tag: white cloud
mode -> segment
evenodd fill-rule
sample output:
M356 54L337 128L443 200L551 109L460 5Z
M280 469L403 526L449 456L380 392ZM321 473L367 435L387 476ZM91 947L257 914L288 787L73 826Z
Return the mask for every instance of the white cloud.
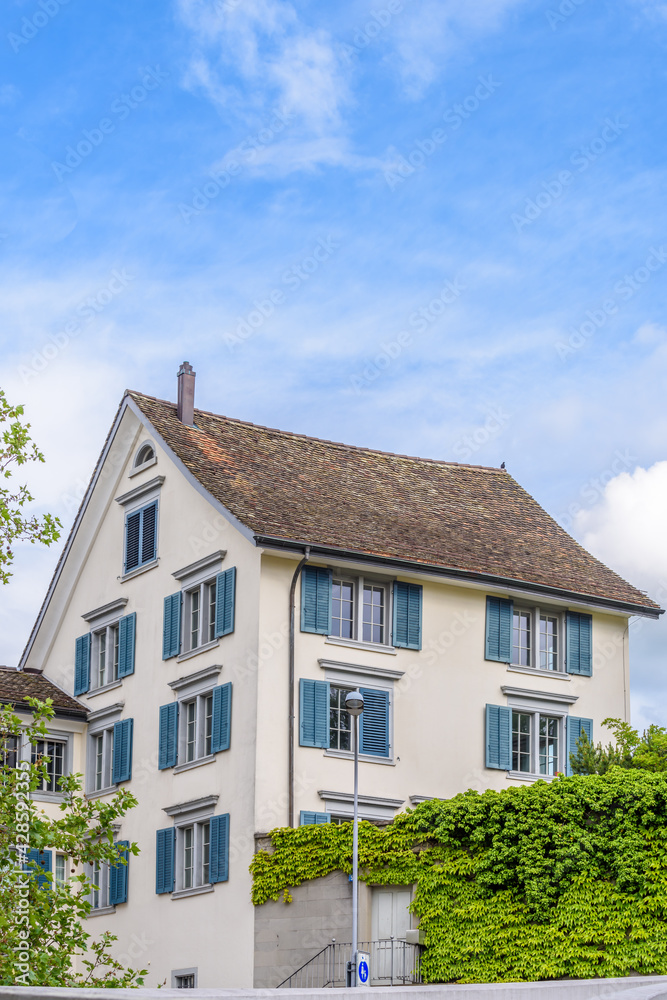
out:
M223 113L240 118L252 129L261 129L277 109L290 121L285 133L262 145L262 162L265 167L275 157L282 173L291 156L291 168L297 170L322 162L331 163L346 160L346 141L342 111L350 96L347 77L329 33L305 24L290 3L277 0L245 0L241 3L222 0L212 3L201 0L176 0L181 18L194 34L198 49L193 55L184 82L189 89L202 91ZM337 147L333 157L330 148Z
M665 524L665 512L667 508L667 461L661 461L646 469L638 467L632 473L624 472L609 481L599 503L587 510L581 511L575 518L575 532L587 549L639 586L655 591L663 584L667 589L667 530Z

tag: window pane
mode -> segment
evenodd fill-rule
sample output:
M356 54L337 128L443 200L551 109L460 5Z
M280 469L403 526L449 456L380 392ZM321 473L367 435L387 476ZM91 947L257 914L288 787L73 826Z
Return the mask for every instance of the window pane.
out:
M332 686L330 688L330 748L342 750L351 750L351 719L349 713L344 709L345 699L349 689Z
M194 650L199 644L200 604L200 591L198 589L190 593L190 648Z
M186 761L191 761L195 759L196 753L196 702L193 701L186 704Z
M559 718L540 716L539 725L539 774L556 775L558 768Z
M106 651L107 639L106 630L98 634L98 682L99 686L103 686L106 682Z
M103 735L99 735L94 738L95 759L95 790L101 790L104 786L103 761L104 739Z
M385 589L381 587L363 586L363 626L362 635L363 641L379 643L383 643L385 634L384 617Z
M202 884L207 884L210 879L210 823L207 822L202 825Z
M102 905L101 900L102 875L100 862L95 861L92 866L92 876L91 880L93 884L92 897L92 905L94 909L98 908Z
M339 580L333 580L332 589L332 634L344 638L354 638L354 624L353 617L354 613L353 588L353 583Z
M193 827L186 827L183 832L184 854L184 875L183 888L191 888L193 885L193 874L194 860Z
M111 645L113 652L109 681L116 680L118 676L119 654L119 625L110 626L110 635Z
M213 641L215 637L216 597L216 583L214 582L208 585L208 641Z
M512 769L516 771L531 772L530 748L532 716L528 713L512 712Z
M529 612L515 611L513 618L513 648L512 661L515 665L526 666L531 666L531 616Z
M540 667L543 669L558 670L558 618L550 616L540 616Z
M19 737L15 735L9 735L5 737L0 749L0 765L5 767L16 768L18 759Z
M61 854L56 854L55 861L55 872L54 872L56 884L61 885L65 883L66 879L65 856Z
M207 696L205 700L205 718L204 755L211 755L212 739L213 696Z
M46 767L46 777L42 782L41 791L60 791L60 781L64 773L64 743L48 741L38 741L32 748L32 763L44 763Z

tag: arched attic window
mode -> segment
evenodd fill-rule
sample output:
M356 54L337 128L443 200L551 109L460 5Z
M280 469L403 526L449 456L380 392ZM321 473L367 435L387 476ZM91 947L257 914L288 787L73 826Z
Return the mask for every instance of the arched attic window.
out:
M156 456L154 447L150 442L146 442L141 445L136 454L134 459L132 473L136 472L153 464L156 462Z

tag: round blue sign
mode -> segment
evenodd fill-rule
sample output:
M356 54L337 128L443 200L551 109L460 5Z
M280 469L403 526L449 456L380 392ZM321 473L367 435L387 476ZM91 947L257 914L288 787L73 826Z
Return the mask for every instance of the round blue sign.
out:
M358 969L359 981L363 984L367 983L369 975L369 968L367 962L363 959L359 964Z

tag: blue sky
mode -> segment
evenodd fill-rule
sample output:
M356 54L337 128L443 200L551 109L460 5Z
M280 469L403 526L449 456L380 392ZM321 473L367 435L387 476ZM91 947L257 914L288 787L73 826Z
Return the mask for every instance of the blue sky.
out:
M196 368L198 405L260 423L399 452L506 467L573 534L637 585L667 601L667 462L665 282L667 267L665 179L667 5L639 0L400 0L313 2L278 0L167 0L129 5L118 0L7 0L0 12L0 236L1 385L26 407L48 464L27 473L41 503L68 523L126 386L174 399L176 369L185 358ZM17 661L56 556L30 547L18 551L15 581L2 593L3 660ZM646 624L633 641L633 703L636 721L666 721L664 669L665 625Z

